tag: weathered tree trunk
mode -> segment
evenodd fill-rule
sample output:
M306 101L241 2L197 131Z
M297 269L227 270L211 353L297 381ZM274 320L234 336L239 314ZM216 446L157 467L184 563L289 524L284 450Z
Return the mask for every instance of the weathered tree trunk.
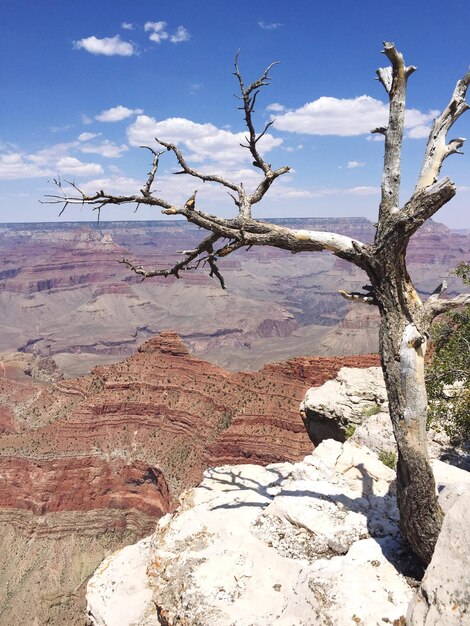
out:
M234 182L218 174L208 174L190 167L177 145L156 139L157 143L174 155L182 170L175 172L220 185L226 189L239 211L233 220L210 214L196 207L196 191L182 207L155 195L153 188L161 152L150 148L154 158L147 180L139 194L117 196L100 190L89 196L72 183L73 194L65 193L60 178L55 181L59 189L58 195L52 195L50 202L63 204L61 214L69 204L89 205L99 212L103 206L131 203L162 207L163 214L180 216L210 233L192 250L181 251L183 257L170 267L147 270L125 257L121 262L143 278L172 275L178 278L183 271L204 267L225 286L216 261L240 249L254 245L271 246L296 252L327 250L365 270L373 286L363 294L340 292L345 298L379 305L381 314L380 349L383 371L389 399L390 413L398 448L398 498L402 533L413 549L425 562L429 562L440 530L443 515L437 501L433 476L427 456L426 439L427 400L424 379L424 358L430 322L435 316L461 305L470 303L470 295L462 294L450 300L437 300L446 286L443 282L423 305L414 288L406 270L405 255L409 240L418 229L455 195L456 187L449 178L438 179L442 165L449 155L460 152L464 139L458 138L447 141L447 134L457 119L470 107L464 99L470 82L470 70L457 82L449 104L435 120L426 146L424 162L416 187L408 202L400 207L401 152L405 122L405 101L407 81L416 68L405 64L403 56L391 42L384 42L384 52L391 65L377 70L377 76L388 95L390 104L388 124L371 130L384 136L385 150L378 223L374 244L366 244L338 233L293 229L253 219L252 210L263 198L275 180L289 171L287 166L273 169L259 151L259 142L275 122L270 120L258 134L252 118L259 89L269 85L271 64L258 79L246 86L239 70L237 54L234 72L240 87L240 99L248 132L242 145L248 149L253 165L264 175L251 195L242 183Z
M434 477L428 458L426 442L427 398L425 383L424 360L429 327L421 301L414 288L406 270L404 258L397 264L396 258L382 263L379 273L379 284L376 292L381 314L380 343L381 362L388 396L390 415L398 450L397 479L397 492L401 532L416 554L426 563L430 562L443 520L443 513L437 500Z

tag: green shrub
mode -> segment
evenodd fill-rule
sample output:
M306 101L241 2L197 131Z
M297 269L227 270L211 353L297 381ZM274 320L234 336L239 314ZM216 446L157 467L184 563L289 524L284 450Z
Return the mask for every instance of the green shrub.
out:
M385 450L381 450L378 455L381 462L388 467L394 470L396 467L397 460L397 456L395 452L393 451Z
M434 347L434 354L426 374L426 383L429 400L428 424L442 429L450 436L453 443L457 444L462 443L470 438L470 306L460 309L445 316L441 322L434 325L432 331L432 339ZM470 285L470 265L460 264L454 273L462 278L465 284Z

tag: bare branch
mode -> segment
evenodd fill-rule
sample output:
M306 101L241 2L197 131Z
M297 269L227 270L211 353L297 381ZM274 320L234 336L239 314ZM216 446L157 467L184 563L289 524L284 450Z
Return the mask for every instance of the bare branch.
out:
M257 220L241 218L233 219L227 219L208 214L195 208L191 209L185 207L163 211L163 213L173 215L183 215L189 222L212 232L218 236L241 242L246 246L257 245L268 245L292 251L294 253L304 251L316 251L327 250L362 267L368 257L369 247L361 242L339 234L321 231L296 230Z
M141 190L142 195L145 197L149 197L151 194L151 188L154 181L157 170L158 170L159 158L164 152L164 151L157 152L152 148L148 146L142 146L140 147L145 148L152 152L153 156L154 155L151 169L148 174L148 178L144 186Z
M437 316L441 314L466 305L470 305L470 294L461 294L451 299L445 300L440 300L430 297L424 305L425 312L429 320L433 319Z
M197 178L205 182L216 182L240 194L241 190L240 186L233 183L218 175L212 174L207 175L200 172L189 166L183 156L179 148L173 144L162 140L156 137L155 140L169 151L174 153L179 164L182 168L182 172L176 172L176 174L187 174Z
M181 252L186 258L179 261L169 268L162 269L146 270L143 266L135 264L127 258L123 258L119 262L125 265L133 272L141 276L143 281L147 278L158 276L174 276L178 279L180 271L188 271L197 269L202 262L208 262L210 266L210 276L215 275L221 284L222 288L225 288L224 280L216 264L216 258L217 253L214 253L213 245L219 240L219 236L211 234L200 242L200 243L195 249ZM195 259L204 253L208 255L197 260ZM190 264L195 261L194 265Z
M372 132L377 132L385 135L385 149L384 164L381 188L381 199L379 213L379 228L388 215L398 212L399 206L399 194L401 174L401 158L405 111L406 87L407 77L417 68L405 66L403 55L398 52L394 44L389 42L384 42L384 53L391 63L391 67L377 69L377 76L389 96L390 103L389 110L389 120L387 128L377 128Z
M465 100L466 93L470 82L470 69L457 83L449 103L438 118L435 120L427 142L424 160L420 175L416 186L415 193L421 189L434 183L438 177L444 160L451 154L463 154L460 150L465 140L464 138L458 138L446 143L446 137L448 132L455 122L469 107Z
M375 295L374 290L370 285L366 285L362 288L365 290L365 293L361 292L347 292L343 290L339 290L340 295L347 300L356 302L365 303L369 305L377 305L378 303Z
M280 62L275 62L269 65L261 76L246 88L239 68L238 63L239 51L234 62L235 70L234 74L237 78L239 82L243 107L239 107L245 112L245 121L250 135L246 137L246 144L240 144L249 150L253 158L253 165L262 170L264 174L264 178L250 198L246 198L247 202L242 202L240 209L240 215L247 218L251 218L251 206L261 200L268 190L275 179L289 171L290 167L282 167L273 171L270 164L265 161L259 152L257 145L260 140L266 133L269 128L274 124L274 119L266 124L262 132L257 136L252 117L257 96L261 87L269 85L271 78L269 75L270 70Z

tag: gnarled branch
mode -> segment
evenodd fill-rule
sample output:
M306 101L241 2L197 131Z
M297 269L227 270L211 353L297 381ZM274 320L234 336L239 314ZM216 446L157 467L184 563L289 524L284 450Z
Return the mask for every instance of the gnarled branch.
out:
M470 305L470 294L460 294L452 299L440 300L431 297L425 302L424 307L425 312L429 320L433 320L436 316L466 305Z
M466 139L462 138L453 139L446 144L446 137L448 132L455 122L464 112L470 108L465 99L466 94L470 81L470 69L457 83L452 95L450 102L440 115L435 120L429 136L426 148L424 160L418 181L416 186L415 193L420 190L434 183L438 178L443 162L450 154L461 153L460 149Z

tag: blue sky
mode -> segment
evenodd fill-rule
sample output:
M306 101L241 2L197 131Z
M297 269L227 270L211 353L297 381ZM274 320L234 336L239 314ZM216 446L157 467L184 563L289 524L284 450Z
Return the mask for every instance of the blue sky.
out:
M245 129L234 95L238 86L232 73L234 55L240 47L240 68L247 82L257 78L271 61L282 61L272 72L272 84L259 95L255 120L260 130L273 115L277 119L263 143L265 158L275 166L290 165L294 171L277 182L258 209L257 216L363 216L376 219L383 152L382 140L368 131L385 121L386 95L374 71L387 60L380 53L382 40L394 41L409 63L419 67L409 80L407 129L404 144L402 201L410 194L421 164L426 132L435 114L446 105L457 79L464 75L470 61L470 3L466 0L443 1L321 0L237 0L160 1L86 0L9 0L0 7L0 196L1 222L57 220L59 207L39 204L45 194L54 192L49 180L59 174L91 193L99 188L118 193L133 193L140 189L150 164L149 153L138 146L151 143L155 134L179 144L191 163L205 172L216 171L252 187L257 179L247 152L237 147ZM170 154L163 156L156 185L161 197L181 203L199 186L198 203L208 211L230 216L235 207L225 192L173 174L175 163ZM451 176L458 186L458 195L436 217L452 227L470 228L470 150L469 155L449 157L442 172ZM136 215L131 207L108 208L101 219L160 219L159 210L141 207ZM70 220L94 219L88 208L69 207L63 218ZM450 136L470 137L470 111L455 126Z

